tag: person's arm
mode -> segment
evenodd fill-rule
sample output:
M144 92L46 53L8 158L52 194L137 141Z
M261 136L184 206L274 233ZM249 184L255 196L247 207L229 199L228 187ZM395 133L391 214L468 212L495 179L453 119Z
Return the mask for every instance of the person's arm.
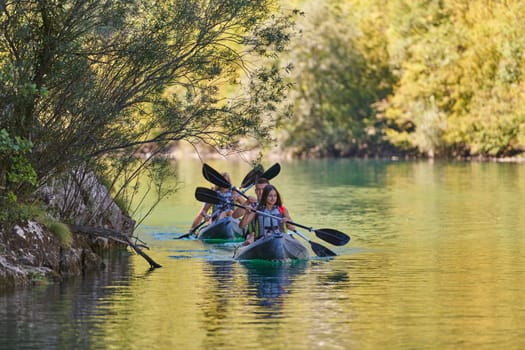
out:
M241 199L243 198L239 196L239 200L238 199L239 204L243 205L244 206L251 206L257 202L257 200L255 197L251 196L247 197L249 198L242 202L240 200ZM246 210L244 208L238 207L237 207L233 213L232 216L235 218L239 218L246 214Z
M248 224L252 222L255 216L255 212L253 212L250 210L245 213L240 222L239 225L240 228L243 229L248 226Z
M249 232L251 233L248 233L243 244L243 245L247 245L254 242L255 235L254 232Z
M190 229L190 230L199 225L202 220L207 220L208 218L207 212L208 212L211 206L211 204L207 203L205 203L195 218Z
M287 208L284 208L283 217L283 225L287 225L285 226L290 230L295 230L295 226L286 222L291 221L292 221L292 218L290 216Z
M238 218L242 217L245 213L245 209L241 208L242 207L237 207L234 211L232 215L233 218Z

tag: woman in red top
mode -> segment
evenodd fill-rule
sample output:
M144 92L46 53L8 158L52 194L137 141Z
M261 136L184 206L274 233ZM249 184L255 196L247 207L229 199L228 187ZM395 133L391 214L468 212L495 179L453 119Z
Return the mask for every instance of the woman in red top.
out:
M243 217L239 225L241 228L245 228L250 224L252 224L251 228L244 244L246 245L251 243L255 240L268 234L271 234L275 232L286 232L285 227L291 230L296 229L293 225L285 223L288 221L292 221L292 220L287 209L283 206L281 197L277 189L272 185L265 186L256 210L268 214L268 215L257 214L255 211L251 210ZM269 216L280 218L280 219L273 218Z

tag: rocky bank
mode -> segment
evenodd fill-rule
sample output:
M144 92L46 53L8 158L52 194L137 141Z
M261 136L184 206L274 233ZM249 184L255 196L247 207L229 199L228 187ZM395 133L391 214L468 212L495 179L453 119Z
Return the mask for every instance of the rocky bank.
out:
M78 275L90 270L104 268L103 257L114 249L126 249L127 243L94 234L73 232L71 244L65 244L56 235L39 222L31 220L20 224L9 230L4 229L0 230L0 288L23 286L62 280L67 277ZM120 210L105 187L99 183L93 173L81 173L77 172L66 179L53 181L39 191L37 195L46 203L49 215L60 221L64 218L57 217L66 207L70 224L111 230L130 237L134 228L134 221Z

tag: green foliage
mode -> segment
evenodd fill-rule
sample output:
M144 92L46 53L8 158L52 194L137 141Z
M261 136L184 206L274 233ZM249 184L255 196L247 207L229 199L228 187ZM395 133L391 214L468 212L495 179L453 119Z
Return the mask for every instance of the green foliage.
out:
M283 121L288 131L284 145L293 147L297 154L320 156L341 156L358 155L369 152L368 147L381 145L381 130L377 127L382 123L374 113L373 104L387 96L394 81L388 69L388 56L382 28L379 22L381 15L374 6L362 6L356 1L331 1L318 3L305 10L305 16L301 24L303 28L303 35L294 42L290 54L295 64L293 75L295 83L293 94L289 97L294 105L292 119ZM378 17L373 22L368 16Z
M43 274L41 272L35 271L33 272L29 272L28 274L28 278L31 282L32 284L40 286L46 286L51 283L49 279Z
M31 142L18 136L13 137L12 139L6 129L0 129L0 184L3 188L8 190L23 183L27 183L32 185L36 185L36 174L29 161L27 155L31 152L32 144Z
M72 233L70 232L69 228L65 224L58 222L53 222L49 224L48 228L57 238L62 246L65 247L70 247L72 243L73 239Z
M468 1L446 0L442 1L403 0L382 1L335 0L321 3L312 1L305 8L305 20L300 23L303 35L293 46L291 56L295 64L294 79L297 83L290 98L293 105L294 118L283 122L285 145L304 155L333 155L384 154L393 150L388 145L402 152L417 153L431 157L464 156L507 156L525 151L523 98L524 94L523 80L525 52L525 3L517 0L501 2L480 0Z
M117 205L124 214L129 215L135 219L137 227L146 218L159 203L162 199L167 198L175 193L178 189L177 173L173 165L167 159L156 157L144 159L137 159L131 155L127 157L108 159L106 166L97 168L97 176L111 193L114 200Z
M389 2L393 20L389 38L399 77L399 83L390 97L385 112L392 122L391 127L387 132L391 141L402 147L416 147L421 152L430 156L469 155L501 156L514 154L524 150L525 146L522 135L524 116L521 106L523 99L522 75L524 44L523 5L520 1L498 2L479 1L466 2L448 1L439 2L397 1Z
M32 143L18 136L11 137L5 129L0 129L0 222L14 222L18 220L26 218L27 214L23 204L18 201L18 195L23 195L28 193L36 183L36 174L28 159L28 155L31 151Z
M33 206L35 205L27 207L31 213L31 217L40 223L48 229L59 241L62 247L70 247L73 241L73 235L66 224L57 221L49 216L46 212L44 207L40 206Z
M33 1L8 3L0 14L0 22L3 34L0 46L5 54L0 57L0 67L11 72L0 81L2 90L11 92L1 96L4 108L0 114L0 126L32 140L35 146L31 162L42 179L57 171L90 162L116 150L131 148L146 142L162 142L179 140L204 141L215 146L233 146L238 135L247 135L264 139L268 134L268 127L256 128L265 114L273 114L273 104L282 99L280 87L285 85L273 63L259 58L271 58L284 48L289 38L293 15L282 16L275 13L273 1L216 1L212 2L171 0L160 3L156 1L126 2L84 0L80 1L67 0L51 5ZM260 93L256 99L248 95L226 100L219 92L229 83L240 87L244 82ZM261 72L271 72L269 79L261 80ZM162 130L153 139L150 133L151 129Z
M158 144L158 151L175 141L204 142L213 147L237 149L239 137L250 137L262 143L269 141L278 104L286 96L287 82L281 75L285 68L278 65L277 56L286 46L290 38L295 13L281 14L275 0L248 1L150 0L121 2L109 0L66 0L52 3L31 0L6 2L0 8L0 129L5 129L13 140L31 140L33 152L5 157L14 164L16 171L9 171L9 181L43 184L50 178L80 168L96 169L109 156L120 156L123 151L130 153L145 144ZM235 95L227 96L222 91L237 91ZM17 187L12 194L19 195Z

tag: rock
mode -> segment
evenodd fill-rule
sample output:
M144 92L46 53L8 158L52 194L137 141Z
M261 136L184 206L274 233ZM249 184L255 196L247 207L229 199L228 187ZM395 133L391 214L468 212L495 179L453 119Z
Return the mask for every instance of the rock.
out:
M125 245L107 239L89 235L73 234L73 239L71 245L67 247L51 232L44 225L32 220L15 226L11 229L0 229L0 287L25 286L63 279L67 277L81 274L89 270L105 268L101 255L116 247L124 249ZM123 213L112 198L109 192L96 178L92 172L77 172L66 179L54 179L46 186L39 190L37 194L47 205L49 215L59 221L71 221L78 225L106 228L120 232L128 236L132 235L135 223L133 219Z
M39 195L48 205L51 211L62 218L72 218L74 225L85 226L91 226L112 229L126 234L131 235L134 229L135 221L121 210L115 202L107 188L99 182L93 172L85 172L79 171L66 178L56 179L51 180L48 185L44 187L39 191Z

